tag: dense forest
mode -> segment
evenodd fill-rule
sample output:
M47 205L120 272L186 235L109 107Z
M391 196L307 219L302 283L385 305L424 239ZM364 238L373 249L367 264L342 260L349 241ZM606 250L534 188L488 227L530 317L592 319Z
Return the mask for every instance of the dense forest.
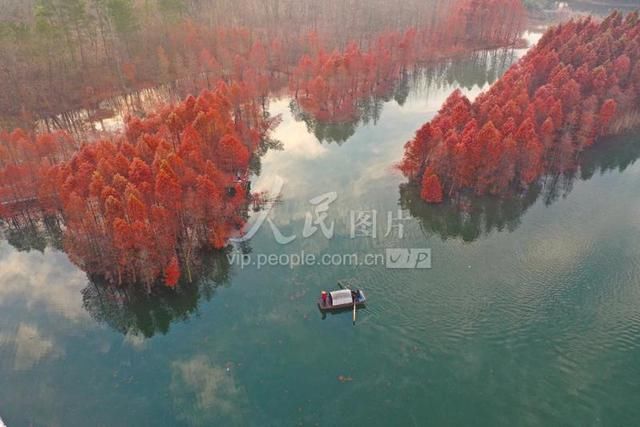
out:
M491 84L508 69L515 57L516 50L510 49L480 50L440 61L424 63L420 62L396 70L386 79L382 80L369 91L362 91L357 98L344 93L334 92L341 99L349 101L341 114L329 115L330 105L335 105L331 97L325 96L326 107L322 108L312 97L300 93L290 101L290 110L295 120L303 122L308 130L321 142L334 143L341 145L352 137L359 127L371 123L375 124L379 122L386 103L393 101L401 107L405 104L411 92L420 97L428 97L430 91L437 90L449 84L455 83L470 91L475 86ZM311 107L303 108L301 104L311 101Z
M5 204L1 213L18 227L20 222L33 222L32 210L24 207L36 206L39 215L60 216L64 223L64 247L70 258L85 270L103 277L111 283L142 283L149 286L162 276L167 285L174 286L180 276L181 265L186 271L186 278L191 281L192 256L202 247L223 248L232 233L243 226L248 202L248 172L251 153L256 152L275 121L268 119L244 88L235 84L230 88L221 82L214 91L205 91L196 98L190 97L180 104L164 108L142 120L134 119L128 121L124 134L84 145L69 158L74 141L64 133L42 134L34 137L20 131L2 135L7 158L12 162L3 171L3 189L12 192L15 203Z
M428 202L439 203L446 197L454 197L464 193L508 195L526 188L544 175L571 171L578 166L577 157L601 136L615 134L640 123L640 61L640 25L637 11L624 16L616 12L599 22L589 18L571 21L548 30L536 46L487 91L471 102L458 91L453 92L433 120L425 124L407 144L400 168L411 181L421 183L421 197Z
M446 200L442 203L425 203L421 195L421 186L417 183L401 183L399 190L401 206L409 211L411 215L418 220L423 231L427 236L436 235L443 240L452 239L460 239L466 242L472 242L495 231L513 231L521 225L521 218L536 202L541 201L548 206L569 195L577 181L587 181L598 175L614 171L622 172L636 163L640 155L640 141L633 134L626 133L612 137L608 137L579 156L577 168L560 173L550 173L517 194L510 197L488 197L472 195Z
M514 45L518 41L525 14L520 0L473 0L408 2L385 16L385 6L373 8L354 0L350 14L333 18L344 6L339 2L217 2L213 5L177 0L138 2L126 0L39 0L35 2L11 3L4 9L0 33L0 48L4 58L0 108L24 126L0 133L0 216L13 230L39 223L62 230L62 243L71 260L87 272L113 284L141 283L148 292L156 282L175 287L180 277L190 282L198 251L224 248L229 237L243 227L252 197L248 190L251 166L269 144L269 133L279 122L268 113L269 98L288 91L303 113L327 124L354 120L362 100L387 91L415 65L483 48ZM83 108L91 114L100 114L101 102L109 97L169 82L182 86L184 92L201 94L127 118L123 132L90 137L69 126L66 115L75 108ZM293 27L278 25L283 19Z
M348 122L357 118L359 104L365 99L388 92L396 81L401 80L410 68L416 64L453 57L472 48L515 45L523 25L524 9L519 1L498 1L484 2L463 0L459 2L434 30L419 30L412 28L404 32L388 32L375 38L365 51L354 41L350 42L344 50L329 53L327 49L316 45L310 54L303 55L291 73L290 90L300 109L318 121L334 123Z
M211 89L217 80L249 80L275 88L286 86L290 75L306 63L305 56L311 56L314 63L335 58L319 57L319 51L351 53L354 45L370 54L380 54L379 36L386 34L392 43L412 29L410 41L415 45L401 47L404 56L431 60L436 53L450 55L456 50L498 45L513 41L522 26L524 11L519 0L407 1L398 6L379 1L351 0L349 6L338 0L324 2L271 0L267 2L241 1L204 2L183 0L163 0L139 2L132 0L39 0L23 2L9 2L0 12L0 55L3 59L0 87L0 108L6 120L27 127L42 119L47 129L69 127L67 114L82 107L95 117L101 117L101 102L112 97L167 83L179 84L184 94L195 93L204 88ZM396 48L388 43L383 48Z

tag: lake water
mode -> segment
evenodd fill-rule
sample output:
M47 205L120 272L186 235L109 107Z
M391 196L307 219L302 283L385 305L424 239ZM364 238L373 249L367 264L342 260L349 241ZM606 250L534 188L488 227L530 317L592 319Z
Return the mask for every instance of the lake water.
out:
M271 112L282 114L283 122L273 136L282 142L283 150L266 153L253 190L270 189L279 178L284 182L280 200L269 213L273 225L286 237L297 236L290 244L280 245L268 222L242 248L254 258L269 254L384 254L387 248L431 248L432 269L389 269L384 266L244 266L229 262L227 255L214 255L205 261L211 272L196 286L183 288L178 295L121 295L95 286L58 249L20 251L15 248L30 245L16 235L0 242L0 416L8 426L357 425L635 425L640 418L640 189L640 136L625 136L609 142L584 157L581 171L573 178L551 179L516 200L473 199L460 206L425 207L392 166L402 157L403 144L422 123L431 118L451 91L458 87L473 97L501 74L513 58L509 52L478 55L431 69L411 80L387 102L378 101L366 124L315 127L293 118L289 99L272 100ZM315 304L321 289L334 289L339 279L365 290L369 301L352 325L351 312L322 316ZM303 237L307 215L315 217L312 199L333 191L338 198L328 206L326 222L335 224L330 239L319 229L308 238ZM351 214L376 211L377 237L351 236ZM402 237L397 227L387 231L387 214L405 208Z

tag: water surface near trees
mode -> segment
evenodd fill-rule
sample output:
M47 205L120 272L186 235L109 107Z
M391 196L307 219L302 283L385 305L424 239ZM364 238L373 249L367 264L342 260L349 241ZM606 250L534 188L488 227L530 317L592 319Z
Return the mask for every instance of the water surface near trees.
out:
M284 118L274 135L284 149L270 151L263 157L253 190L271 189L277 176L284 181L281 198L270 213L273 224L284 236L297 236L289 245L278 245L271 226L266 222L249 242L223 253L205 254L203 275L197 284L153 294L118 291L93 283L67 260L53 236L7 232L0 249L0 380L0 414L7 425L123 425L343 425L436 424L539 425L632 424L640 415L636 380L640 374L640 286L640 227L638 198L640 141L637 134L606 142L582 157L579 170L572 176L549 177L514 199L471 198L436 207L424 205L392 165L402 157L402 145L456 87L474 97L501 74L520 52L477 53L417 72L395 86L393 93L362 102L356 123L322 124L300 113L293 99L271 100L271 112ZM431 248L432 269L391 270L382 265L355 266L239 266L227 257L239 249L255 258L262 254L384 254L386 248ZM333 288L339 279L365 290L370 301L353 327L350 313L322 316L314 305L320 290ZM311 199L333 191L338 197L327 209L327 222L334 222L333 236L327 239L321 230L304 239L305 218L315 210ZM350 236L351 212L377 212L377 237ZM387 229L387 214L405 209L402 239L397 228Z

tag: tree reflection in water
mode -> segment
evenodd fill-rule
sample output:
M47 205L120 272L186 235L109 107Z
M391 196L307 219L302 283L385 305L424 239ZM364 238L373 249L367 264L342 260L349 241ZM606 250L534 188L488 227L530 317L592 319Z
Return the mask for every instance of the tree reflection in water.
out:
M466 242L472 242L494 231L513 231L520 225L521 217L541 196L545 205L549 206L561 198L566 198L573 188L576 179L588 180L598 173L602 174L611 171L624 171L640 157L640 138L629 136L619 136L604 140L581 154L578 169L564 174L549 175L529 187L526 191L501 198L488 196L480 197L467 194L438 205L425 203L420 197L420 189L415 185L404 183L399 186L400 205L419 221L423 232L428 235L435 234L444 239L460 239Z
M410 94L427 98L430 91L456 85L471 90L474 86L483 87L494 82L516 59L515 51L510 49L476 51L472 54L439 63L429 64L419 64L407 69L402 69L390 80L381 82L375 89L360 96L350 98L352 105L341 107L344 109L340 115L321 116L315 112L326 112L331 110L330 106L339 102L328 97L325 105L318 104L318 100L312 100L316 108L311 111L304 108L301 101L309 102L309 97L304 99L292 98L289 107L295 120L304 122L309 133L313 133L320 142L334 143L341 145L354 135L358 127L371 123L375 125L380 119L385 104L393 100L400 106L404 105ZM344 95L338 91L328 91L340 96Z
M5 227L0 220L0 227L1 233L11 246L21 252L28 252L35 250L44 253L45 248L50 247L62 251L63 245L63 232L59 219L55 216L45 216L42 220L33 218L26 213L20 217L14 217Z
M213 296L217 287L229 283L230 265L227 257L228 249L223 251L212 251L202 254L198 276L193 283L184 283L176 288L158 286L153 288L152 293L147 293L143 288L134 286L124 287L111 286L101 283L99 279L91 280L87 287L82 290L83 306L96 321L106 324L122 334L140 335L149 338L159 333L166 334L173 322L186 320L196 313L202 302L209 301Z
M193 282L189 283L185 280L177 287L154 286L149 294L144 288L133 284L118 286L106 283L100 276L87 273L88 284L82 291L83 308L97 321L106 324L118 332L149 338L159 333L166 334L173 322L186 320L196 313L201 303L211 300L217 287L230 283L230 264L227 256L232 247L229 246L222 250L202 251L195 257L198 261L193 270ZM26 221L9 225L0 223L2 234L10 245L19 251L28 252L32 250L43 252L48 247L63 251L61 224L48 217L40 221ZM248 253L252 250L247 243L243 243L240 248L242 253Z

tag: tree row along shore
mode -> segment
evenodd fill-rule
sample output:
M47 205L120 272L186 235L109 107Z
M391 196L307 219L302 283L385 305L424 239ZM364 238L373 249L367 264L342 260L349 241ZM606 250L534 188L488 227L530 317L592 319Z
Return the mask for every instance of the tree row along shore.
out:
M574 20L549 29L536 46L532 49L487 91L471 102L458 91L452 93L434 119L424 125L406 145L403 159L399 166L408 179L421 187L421 196L426 202L437 203L466 194L507 196L520 192L544 175L569 172L578 167L578 156L600 138L630 129L640 125L640 25L637 11L624 16L616 11L600 22L590 18Z

